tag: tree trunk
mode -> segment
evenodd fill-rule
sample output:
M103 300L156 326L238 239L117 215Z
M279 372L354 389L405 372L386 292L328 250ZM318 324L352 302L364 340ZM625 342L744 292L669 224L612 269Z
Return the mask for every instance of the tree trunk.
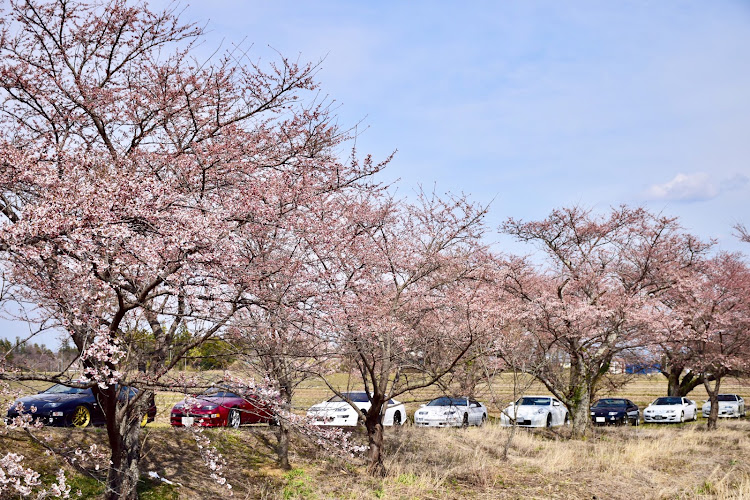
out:
M139 466L141 446L140 441L140 424L136 419L135 423L124 426L121 435L116 436L116 444L112 445L111 465L107 478L107 490L105 496L106 500L134 500L138 499L137 486L139 478Z
M510 428L509 433L505 442L503 452L502 459L507 462L508 459L508 454L514 437L518 426L515 421L513 424Z
M670 367L666 370L661 372L668 378L668 396L673 397L686 397L696 387L703 383L703 376L697 375L693 372L688 370L682 378L681 377L683 371L683 367Z
M704 380L704 386L708 394L710 403L710 411L707 426L707 430L716 430L719 410L719 405L718 398L721 381L721 377L716 376L713 389L710 387L711 385L708 380Z
M589 426L590 418L590 391L588 387L579 387L578 389L579 397L574 399L568 407L572 426L572 437L579 438L584 437Z
M289 452L289 441L290 431L284 419L279 419L277 431L277 461L281 469L290 471L291 467L288 456Z
M290 431L289 426L284 418L278 418L278 428L276 433L277 437L277 461L280 467L284 470L291 470L291 466L289 460L289 453ZM291 388L291 384L286 381L279 380L280 386L280 395L283 401L283 410L291 413L293 392Z
M136 403L128 405L126 401L118 399L119 388L113 386L105 390L98 390L98 399L105 413L108 438L111 450L110 465L106 482L106 491L104 496L105 500L138 500L137 487L140 475L139 466L141 455L140 426L143 417L146 413L150 394L147 390Z
M383 407L382 402L377 401L373 397L372 405L365 418L365 426L367 431L369 448L368 453L368 464L367 471L371 476L380 477L385 477L387 471L386 470L383 459L383 432L382 417L380 409Z

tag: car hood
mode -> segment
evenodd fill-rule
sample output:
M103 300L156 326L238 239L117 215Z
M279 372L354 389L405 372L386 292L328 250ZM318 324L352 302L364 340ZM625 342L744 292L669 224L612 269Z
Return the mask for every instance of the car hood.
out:
M648 410L660 412L661 412L669 410L681 410L685 407L682 405L650 405L645 409Z
M62 403L72 401L78 401L86 399L86 395L78 394L39 394L37 395L28 396L18 399L14 404L14 406L19 403L23 403L24 408L28 409L32 405L39 407L47 404L48 403Z
M325 402L319 403L311 407L308 411L314 412L333 411L343 408L347 409L351 409L351 405L349 403L341 401L343 402ZM368 409L372 404L368 402L364 402L362 403L354 403L358 409Z
M540 413L543 413L550 410L551 406L524 405L516 407L512 405L505 409L504 412L511 417L514 417L514 410L517 411L518 418L524 418L532 416L539 414L539 410L545 410Z
M719 404L719 408L732 407L739 406L739 402L737 401L721 401L717 404ZM711 404L709 400L703 404L703 408L710 408Z
M593 408L592 406L591 411L598 413L621 412L627 412L627 408L622 406L598 406Z
M426 406L419 409L418 411L421 415L436 416L441 416L453 413L454 412L456 413L466 411L468 407L462 406Z
M234 398L218 397L209 397L191 398L185 399L173 405L175 409L186 407L186 404L193 408L201 408L209 406L226 406L233 402Z

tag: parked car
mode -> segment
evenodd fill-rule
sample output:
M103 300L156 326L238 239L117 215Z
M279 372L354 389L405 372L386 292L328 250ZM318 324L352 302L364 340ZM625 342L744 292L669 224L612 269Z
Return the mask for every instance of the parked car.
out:
M59 426L87 427L91 425L103 425L107 422L101 407L91 388L81 388L71 387L60 384L56 384L35 395L23 397L15 401L7 413L7 418L12 419L19 416L19 409L22 405L23 414L30 414L35 419L46 425ZM157 412L153 399L142 422L142 426L154 420ZM137 388L121 387L120 392L120 399L134 398L137 393Z
M629 423L637 425L640 419L640 414L639 407L629 400L621 398L604 398L599 400L591 407L590 412L592 423L601 425L608 424L619 424L626 425Z
M312 419L314 424L329 426L357 426L359 413L366 414L372 405L366 392L347 392L341 394L354 403L354 408L344 399L338 396L334 396L327 401L316 404L307 410L307 416ZM402 425L406 420L406 410L404 404L392 399L388 401L383 420L383 426Z
M188 397L174 405L171 411L170 424L177 427L183 426L222 427L238 428L241 424L264 423L272 424L275 422L273 412L270 404L263 402L254 394L244 396L221 387L213 387L198 395Z
M416 425L421 426L447 427L448 426L461 426L466 427L470 425L482 426L486 421L487 417L487 410L484 404L474 399L466 397L439 397L422 406L415 413L414 421Z
M659 397L644 410L644 422L648 423L683 422L697 419L697 407L695 402L685 397Z
M718 397L719 406L718 417L734 417L738 418L746 416L745 404L744 399L740 396L736 394L719 394ZM703 417L708 418L710 413L711 405L710 401L705 401L702 407L702 411Z
M530 427L549 427L569 424L569 415L567 409L557 398L550 396L525 396L518 399L515 403L511 403L506 409L502 411L500 418L500 422L502 426L509 426L516 425Z

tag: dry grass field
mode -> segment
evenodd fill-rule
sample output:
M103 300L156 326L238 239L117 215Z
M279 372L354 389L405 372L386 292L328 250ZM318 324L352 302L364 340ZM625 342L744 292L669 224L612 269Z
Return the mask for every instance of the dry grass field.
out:
M262 499L455 499L467 497L496 499L547 498L574 499L646 499L715 498L750 499L750 419L719 422L719 431L706 432L703 418L697 422L678 425L594 428L584 440L569 440L566 429L516 431L506 461L502 451L510 432L492 422L482 428L458 429L424 429L411 426L386 430L387 477L377 479L366 476L362 458L332 457L320 451L314 443L295 437L291 459L294 470L283 472L274 463L272 428L254 425L237 430L219 429L206 432L227 460L226 475L233 488L233 498ZM175 394L159 394L157 420L146 428L144 447L144 473L152 471L180 485L168 485L145 481L141 497L145 499L201 499L223 494L220 488L208 479L196 445L187 431L168 426L168 414L171 404L182 397ZM0 452L14 451L24 453L30 462L47 475L53 473L61 462L43 453L41 446L30 443L19 430L0 435ZM48 429L39 430L40 435L60 447L87 447L93 443L106 444L104 429ZM666 390L664 378L639 376L620 392L643 406ZM299 391L295 406L301 410L328 396L321 385L310 382ZM76 490L80 489L84 498L96 497L100 489L95 480L71 472ZM484 390L505 403L511 399L513 390L501 381ZM411 412L437 391L403 398ZM749 388L734 380L723 390L750 396ZM700 403L705 396L698 391L690 396ZM545 393L540 387L530 387L526 392ZM365 442L361 430L354 437Z

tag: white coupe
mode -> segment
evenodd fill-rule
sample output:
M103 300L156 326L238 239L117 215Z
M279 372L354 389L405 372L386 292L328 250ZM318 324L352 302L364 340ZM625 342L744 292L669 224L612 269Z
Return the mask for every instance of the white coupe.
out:
M645 423L658 423L683 422L697 419L697 407L695 402L684 397L660 397L650 404L643 412Z
M719 394L718 397L719 406L718 417L733 417L740 418L746 416L745 404L744 399L740 396L736 394ZM711 405L710 401L706 401L702 407L703 417L708 418L710 414Z
M507 408L502 411L500 418L500 422L502 426L510 426L514 425L530 427L549 427L569 424L569 417L567 409L557 398L549 396L525 396L518 399L515 403L511 403Z
M432 427L457 427L461 426L465 427L472 425L481 426L486 422L487 416L487 410L484 404L474 399L466 397L439 397L431 401L425 405L421 405L420 409L415 412L414 421L417 426Z
M360 411L363 415L370 409L371 403L366 392L349 392L341 394L353 403L354 407L341 397L335 396L325 402L319 403L311 407L307 412L307 416L312 419L314 424L330 426L357 426ZM406 420L406 410L404 404L392 399L388 403L383 419L383 426L402 425Z

